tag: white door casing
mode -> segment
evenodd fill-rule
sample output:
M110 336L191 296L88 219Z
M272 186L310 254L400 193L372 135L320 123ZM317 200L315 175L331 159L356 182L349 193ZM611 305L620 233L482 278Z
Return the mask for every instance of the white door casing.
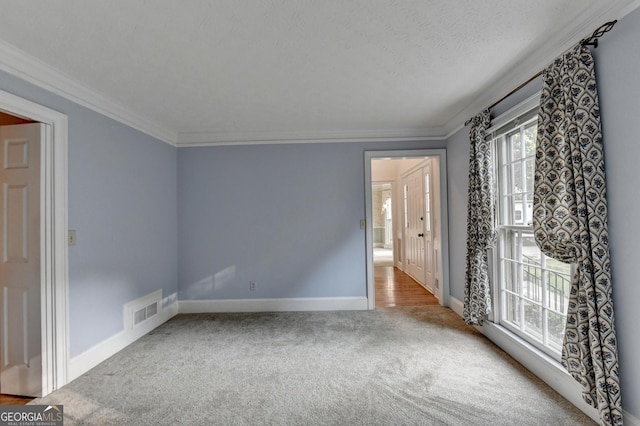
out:
M68 120L67 115L4 91L0 90L0 111L44 124L44 143L41 147L40 205L41 253L40 259L41 267L40 273L41 281L40 293L42 368L42 392L43 396L67 384L68 344L68 257L67 234L67 166Z
M6 126L0 126L0 183L1 187L0 204L1 219L0 230L0 323L0 392L9 394L39 397L42 393L41 310L40 290L41 284L40 227L40 153L44 124L35 123Z
M432 203L431 209L433 214L432 227L434 246L434 277L436 281L436 294L442 306L449 307L450 303L448 226L448 208L446 150L442 149L418 149L411 150L365 151L364 155L365 165L365 212L366 222L365 237L366 257L367 301L368 309L375 309L375 286L373 260L372 193L372 160L390 158L428 158L432 159L431 180ZM398 217L403 219L396 220L396 226L404 228L404 220L401 213L402 202L398 202Z
M423 168L424 195L423 199L424 203L423 211L424 215L424 236L423 240L424 250L424 285L430 292L435 294L434 287L434 249L433 214L432 210L434 202L433 199L431 171L431 162L430 159Z
M440 165L438 161L433 161L430 163L431 211L431 222L432 226L431 239L433 248L432 253L433 257L432 262L434 295L441 301L443 297L443 288L442 251L443 239L442 234L443 230L441 224L443 221L441 217L442 208L441 208Z

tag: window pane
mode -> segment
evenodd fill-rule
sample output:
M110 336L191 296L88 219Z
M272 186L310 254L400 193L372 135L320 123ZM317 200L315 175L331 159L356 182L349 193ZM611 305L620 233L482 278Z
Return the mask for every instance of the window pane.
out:
M525 321L525 331L532 335L542 341L542 306L526 301L524 301Z
M517 193L511 197L511 213L510 220L509 224L520 225L524 224L525 214L523 203L523 197L521 193Z
M404 227L407 228L409 227L408 210L408 187L407 185L403 185L403 195L404 215Z
M511 323L519 328L520 324L520 300L518 296L505 293L504 300L505 300L504 313L503 318L507 321Z
M562 315L552 312L548 311L548 338L550 346L560 352L563 341L565 329L566 321L566 316Z
M545 256L546 264L546 269L552 270L570 277L571 273L571 265L566 263L561 262L555 259Z
M511 191L515 193L519 193L523 192L523 187L522 164L519 162L512 164L513 176L513 191Z
M503 265L504 273L503 288L517 294L521 293L520 292L519 288L518 271L517 265L513 262L509 261L504 261Z
M532 231L523 232L522 242L522 246L523 260L529 263L536 265L541 265L541 260L542 254L535 241Z
M528 158L525 162L525 178L526 182L524 190L529 193L533 193L534 185L534 158Z
M537 122L525 128L524 134L525 138L525 156L534 156L535 152L537 132Z
M568 305L568 300L571 282L568 276L551 271L545 271L545 278L547 286L547 307L561 313L566 313L566 308Z
M523 267L523 296L534 301L538 303L542 303L542 281L541 279L542 273L541 269L530 264L524 264Z
M520 133L519 131L515 133L508 136L508 143L511 149L511 153L512 153L510 161L518 160L522 158L522 152L520 140Z

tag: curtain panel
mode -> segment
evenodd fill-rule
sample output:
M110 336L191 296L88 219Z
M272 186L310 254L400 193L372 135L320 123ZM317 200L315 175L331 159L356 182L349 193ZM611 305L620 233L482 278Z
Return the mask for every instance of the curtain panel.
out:
M486 131L490 126L490 114L488 109L467 121L466 125L471 124L470 135L469 185L468 192L467 229L467 241L465 287L463 318L467 324L476 325L482 325L483 321L491 312L491 295L488 268L488 255L487 250L495 244L496 237L495 224L495 191L493 167L493 157L491 141L485 139Z
M563 262L576 264L576 271L571 284L562 357L562 363L567 370L582 386L585 401L599 410L602 425L622 425L622 415L617 346L615 330L608 242L607 209L603 145L593 57L588 48L578 45L558 58L543 73L543 85L539 115L534 182L533 220L535 239L540 248L546 255Z

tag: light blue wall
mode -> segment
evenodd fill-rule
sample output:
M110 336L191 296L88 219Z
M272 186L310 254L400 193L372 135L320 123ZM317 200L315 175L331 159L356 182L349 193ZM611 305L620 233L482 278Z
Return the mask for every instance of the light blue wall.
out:
M447 141L447 179L449 226L449 252L450 274L450 295L462 302L464 299L464 286L466 262L466 236L467 214L468 177L469 165L469 138L468 128L464 127L453 135Z
M640 82L638 78L640 62L640 8L617 22L613 30L600 39L600 46L592 51L595 57L601 108L608 191L610 244L612 263L613 293L619 349L623 402L623 409L640 419L640 336L638 316L640 300L639 272L637 267L640 254L640 222L637 217L640 209L638 162L640 158L640 142L638 121L640 123ZM464 285L466 206L468 167L468 127L447 139L450 236L451 294L459 300L464 299ZM538 79L492 111L492 116L497 116L542 87Z
M77 230L77 245L69 248L69 291L70 355L73 357L123 330L123 304L161 288L165 296L177 292L177 240L176 183L177 149L72 102L68 101L0 71L0 89L12 93L68 115L69 133L68 179L69 183L68 202L69 228Z
M640 303L640 274L638 268L640 253L640 198L639 194L640 178L638 163L640 156L640 79L640 8L618 22L611 32L600 39L600 47L592 50L595 56L604 141L609 212L609 231L612 265L613 292L622 379L623 408L640 420L640 321L638 316Z
M364 150L443 148L443 141L400 143L297 144L180 148L178 156L179 232L179 299L232 299L366 296L365 255L365 235L358 222L365 217ZM249 292L249 280L256 280L258 290Z
M77 230L77 245L70 248L70 302L71 356L76 355L124 329L122 305L161 288L165 297L177 292L177 149L94 113L85 116L74 115L70 133L69 168L69 227Z

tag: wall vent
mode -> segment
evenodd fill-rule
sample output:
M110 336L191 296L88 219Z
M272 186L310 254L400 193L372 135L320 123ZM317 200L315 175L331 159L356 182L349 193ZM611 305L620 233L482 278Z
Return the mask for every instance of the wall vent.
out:
M145 307L134 312L134 321L133 325L134 327L140 323L151 317L156 314L158 310L157 306L159 305L155 302Z
M158 290L154 292L133 301L127 303L124 307L124 315L125 329L130 330L143 323L157 314L158 314L159 308L162 298L162 290Z

